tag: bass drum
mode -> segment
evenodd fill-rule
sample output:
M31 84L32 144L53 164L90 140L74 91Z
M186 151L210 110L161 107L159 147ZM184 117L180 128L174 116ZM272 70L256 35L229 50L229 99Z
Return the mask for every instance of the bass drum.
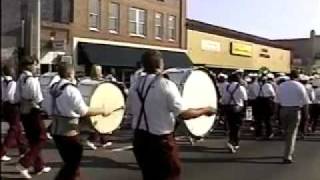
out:
M165 76L172 81L177 85L181 93L183 100L184 105L188 108L198 108L210 106L216 109L217 107L217 93L213 78L212 78L207 70L203 69L169 69L164 72ZM206 116L201 116L201 117L190 120L184 122L187 129L190 134L197 137L203 137L210 131L214 124L215 120L215 116L208 117Z
M110 116L105 117L103 116L98 116L90 117L92 127L96 129L99 133L104 134L110 133L117 129L120 125L123 119L124 115L125 98L123 90L116 83L110 82L103 82L88 80L84 80L77 85L85 101L89 106L91 108L106 108L107 112L111 112Z

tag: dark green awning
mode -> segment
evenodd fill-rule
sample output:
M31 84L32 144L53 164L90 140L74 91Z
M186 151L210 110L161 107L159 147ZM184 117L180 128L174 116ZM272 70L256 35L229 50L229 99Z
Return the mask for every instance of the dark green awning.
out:
M97 64L105 66L116 67L129 67L136 68L137 63L140 59L143 53L148 49L128 47L117 46L101 44L79 43L78 46L78 64ZM191 61L187 54L183 52L164 51L160 50L164 58L166 68L188 68L193 66Z

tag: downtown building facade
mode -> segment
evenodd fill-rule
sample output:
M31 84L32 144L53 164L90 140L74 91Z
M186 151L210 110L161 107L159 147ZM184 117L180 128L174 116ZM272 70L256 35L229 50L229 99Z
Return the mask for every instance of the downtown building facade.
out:
M188 48L188 54L192 60L193 64L196 66L204 66L216 71L216 72L231 71L235 69L242 69L249 72L258 70L262 68L267 68L273 72L278 72L289 73L291 69L291 48L273 41L269 39L233 30L217 26L194 20L188 18L187 22Z
M1 0L1 8L2 6L1 13L1 63L16 63L18 58L19 52L20 49L23 48L24 44L23 38L24 20L24 12L25 7L23 3L23 0Z
M186 0L180 0L83 0L79 1L69 0L42 0L41 46L41 54L42 72L50 71L55 63L56 57L62 56L76 65L78 70L88 74L92 64L97 64L102 65L105 73L113 73L119 81L128 82L131 75L136 69L142 53L149 49L160 50L163 54L168 67L191 67L192 64L186 53Z
M67 61L76 65L78 71L88 74L92 64L102 65L105 73L113 73L119 81L128 83L131 75L136 69L142 53L149 49L160 50L163 54L167 68L172 67L188 68L194 66L204 66L213 70L225 70L242 69L250 71L255 71L264 66L274 72L289 72L291 68L291 49L271 40L186 18L186 0L83 0L79 1L73 0L41 0L41 13L40 54L41 72L54 71L54 65L59 60ZM12 9L21 12L25 9L23 3ZM7 23L11 23L9 15L14 14L14 10L7 13ZM28 44L28 32L25 31L24 44ZM17 30L14 36L18 40L21 33ZM21 23L22 16L17 18L17 24ZM16 40L16 47L21 42ZM7 25L2 23L2 27ZM23 2L23 0L14 0Z
M275 42L291 48L292 50L292 66L293 68L302 70L309 73L316 72L320 73L320 35L316 35L316 33L313 29L310 33L310 37L308 38L285 39L275 40Z

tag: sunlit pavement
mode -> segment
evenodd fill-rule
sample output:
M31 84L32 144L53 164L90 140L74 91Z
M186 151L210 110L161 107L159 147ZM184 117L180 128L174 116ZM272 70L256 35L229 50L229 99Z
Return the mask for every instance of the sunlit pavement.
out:
M283 146L283 142L279 139L271 141L256 141L245 137L241 144L240 151L236 154L230 154L225 147L225 137L217 135L210 136L204 141L191 146L187 143L180 143L181 158L183 163L183 167L182 180L320 180L320 134L312 136L308 136L302 141L298 141L296 149L296 163L288 165L281 164L282 160L281 157ZM98 149L96 152L88 149L84 152L81 169L82 179L87 180L140 180L141 176L133 155L131 151L125 148L130 145L131 132L127 131L121 131L115 134L113 147L106 149ZM38 176L34 176L34 180L48 180L53 179L58 170L61 166L61 160L53 144L50 140L43 153L44 158L53 169L50 173ZM1 164L1 179L21 179L14 167L17 160L17 150L12 150L9 155L14 157L12 161Z

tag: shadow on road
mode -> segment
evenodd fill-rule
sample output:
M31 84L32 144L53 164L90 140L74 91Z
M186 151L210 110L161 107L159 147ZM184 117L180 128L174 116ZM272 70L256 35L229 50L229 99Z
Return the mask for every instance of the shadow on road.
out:
M195 146L185 145L181 145L179 148L180 151L183 152L196 152L203 153L201 152L208 153L213 153L226 154L230 154L227 148L214 148L202 146Z
M282 164L282 157L280 156L270 156L268 157L249 157L231 158L190 158L182 158L182 161L188 163L234 163L253 164L264 164L262 165L269 164Z
M97 168L116 169L120 169L135 170L139 170L137 164L133 163L125 163L117 162L111 159L105 157L89 156L85 156L82 158L81 167L86 168ZM56 168L61 168L63 164L62 162L50 162L47 164L51 167Z

